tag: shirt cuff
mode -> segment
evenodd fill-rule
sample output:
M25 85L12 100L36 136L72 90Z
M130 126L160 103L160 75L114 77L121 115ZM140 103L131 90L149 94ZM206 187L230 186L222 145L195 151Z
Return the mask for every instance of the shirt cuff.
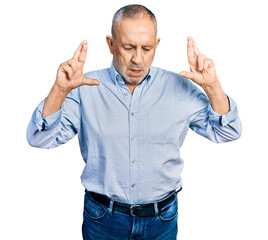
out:
M38 106L34 112L32 116L32 119L38 130L41 131L48 130L54 128L60 121L61 116L62 112L62 108L56 112L47 116L44 118L42 118L43 106L44 106L45 98Z
M238 115L237 106L235 102L231 97L227 96L228 97L230 109L228 113L224 115L220 115L220 114L214 111L210 103L208 107L209 113L209 118L210 120L218 122L220 125L225 126L229 124L230 122L235 121L238 117Z

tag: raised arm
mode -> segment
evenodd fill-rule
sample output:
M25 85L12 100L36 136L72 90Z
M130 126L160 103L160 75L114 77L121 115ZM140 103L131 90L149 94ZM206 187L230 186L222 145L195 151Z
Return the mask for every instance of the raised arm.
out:
M202 87L208 98L198 88L194 87L190 95L191 97L190 103L193 109L193 111L188 119L190 124L189 127L199 134L217 143L231 141L240 137L242 129L241 121L240 121L236 104L232 98L224 93L216 74L215 66L212 60L207 58L204 54L201 54L195 42L192 37L188 37L187 46L187 53L190 71L184 71L180 72L180 75L191 80Z
M84 77L83 69L86 58L87 50L87 42L83 41L79 46L70 60L61 64L58 69L56 80L47 98L40 103L33 114L27 129L27 141L32 146L43 148L52 148L60 145L70 140L78 132L80 124L80 99L77 88L82 85L98 85L100 84L98 80Z

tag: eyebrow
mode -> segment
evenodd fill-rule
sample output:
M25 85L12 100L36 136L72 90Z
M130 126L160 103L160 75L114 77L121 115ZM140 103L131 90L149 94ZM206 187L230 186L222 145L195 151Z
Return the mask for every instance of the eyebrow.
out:
M136 47L135 45L126 43L124 44L123 42L122 46L125 46Z

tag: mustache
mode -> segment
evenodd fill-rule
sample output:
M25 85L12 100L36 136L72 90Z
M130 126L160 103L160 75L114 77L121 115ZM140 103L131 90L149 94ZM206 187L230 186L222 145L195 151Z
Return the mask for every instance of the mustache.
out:
M137 70L143 71L144 70L143 66L134 64L130 64L132 65L129 65L127 69L130 70L132 69Z

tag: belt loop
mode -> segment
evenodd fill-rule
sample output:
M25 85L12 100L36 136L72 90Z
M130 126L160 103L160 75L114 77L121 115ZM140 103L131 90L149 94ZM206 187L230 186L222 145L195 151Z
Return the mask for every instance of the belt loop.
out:
M158 204L159 203L155 202L154 203L155 217L159 216L158 215Z
M112 199L110 199L110 201L108 213L111 217L112 215L113 206L114 200Z

